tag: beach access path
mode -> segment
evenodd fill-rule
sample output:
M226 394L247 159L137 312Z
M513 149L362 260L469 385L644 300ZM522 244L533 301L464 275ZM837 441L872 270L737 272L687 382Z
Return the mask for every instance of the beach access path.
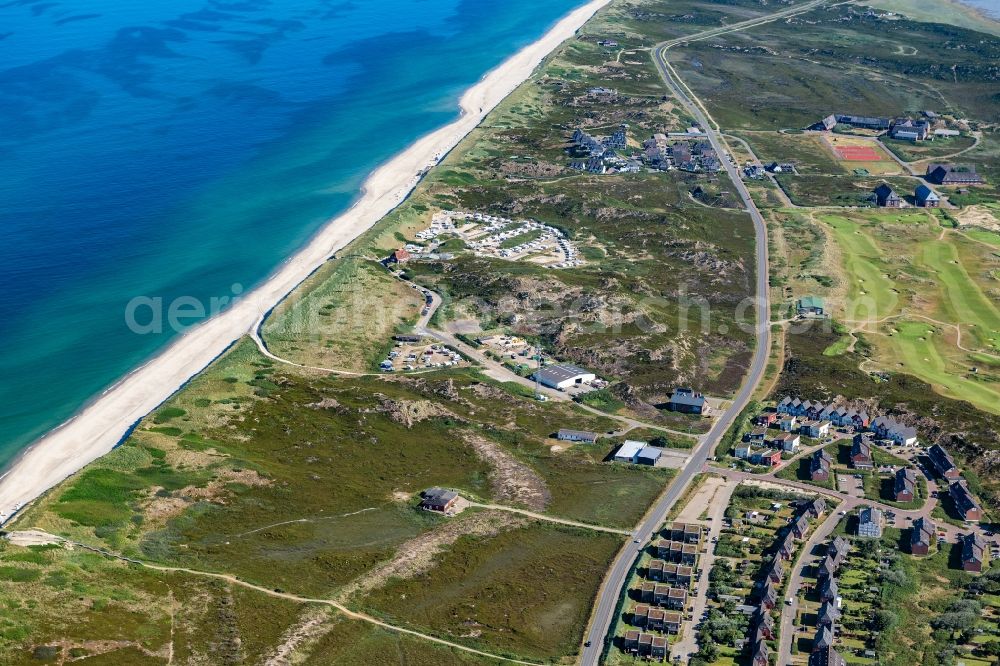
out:
M73 473L113 449L139 420L151 412L253 328L256 322L332 256L400 204L418 184L424 173L457 145L501 101L532 74L545 57L572 35L610 0L591 0L565 16L538 40L519 51L465 92L460 101L461 116L451 123L415 141L410 147L374 171L365 182L361 197L348 211L327 223L308 244L280 266L266 281L222 313L185 333L161 353L113 385L65 423L38 440L17 459L0 479L0 524L9 521L13 513Z

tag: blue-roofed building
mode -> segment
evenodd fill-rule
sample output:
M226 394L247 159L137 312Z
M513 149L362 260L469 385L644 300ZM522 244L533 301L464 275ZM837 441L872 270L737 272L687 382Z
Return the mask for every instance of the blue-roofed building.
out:
M672 411L695 414L704 414L709 410L705 396L700 393L696 393L692 388L675 388L667 407Z

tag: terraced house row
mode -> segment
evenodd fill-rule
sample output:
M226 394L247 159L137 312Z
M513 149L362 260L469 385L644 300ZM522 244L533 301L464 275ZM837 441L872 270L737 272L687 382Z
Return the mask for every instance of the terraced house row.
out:
M660 530L660 537L649 546L654 557L640 571L644 579L629 595L638 602L626 615L633 629L626 630L621 646L623 651L653 660L662 661L668 657L670 649L669 636L681 633L689 598L690 588L694 580L693 570L696 565L702 537L702 527L696 524L674 522Z

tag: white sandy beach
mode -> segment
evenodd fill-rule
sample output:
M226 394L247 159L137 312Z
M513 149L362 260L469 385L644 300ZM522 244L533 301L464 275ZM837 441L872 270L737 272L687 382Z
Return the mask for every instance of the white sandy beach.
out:
M365 183L362 198L348 211L326 224L306 246L276 269L271 277L230 309L186 333L155 358L130 373L68 421L36 442L20 456L0 481L0 524L10 519L15 507L24 506L53 486L112 449L134 423L151 412L252 328L254 323L330 257L395 208L418 183L420 174L436 157L453 149L497 104L532 74L540 62L561 43L572 36L592 15L611 0L593 0L560 20L539 40L519 51L465 93L460 101L462 116L451 124L423 137L371 174Z

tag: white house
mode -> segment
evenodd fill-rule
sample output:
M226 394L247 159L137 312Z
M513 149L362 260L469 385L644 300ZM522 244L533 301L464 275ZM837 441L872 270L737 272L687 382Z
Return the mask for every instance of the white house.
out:
M646 445L646 442L631 440L626 440L616 452L613 457L614 461L621 462L635 463L640 452Z

